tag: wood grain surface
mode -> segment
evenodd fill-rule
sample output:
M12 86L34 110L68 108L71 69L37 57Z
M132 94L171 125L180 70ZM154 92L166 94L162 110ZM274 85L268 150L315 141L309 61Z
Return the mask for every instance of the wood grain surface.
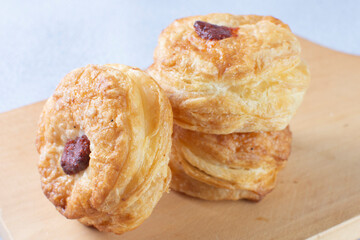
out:
M0 115L0 205L3 221L14 239L85 239L89 240L102 239L208 239L303 239L314 235L342 222L360 214L360 57L343 54L322 47L302 39L303 56L310 66L312 74L311 86L297 114L291 123L293 134L292 153L287 166L279 175L277 188L259 203L244 201L232 201L210 202L196 199L172 192L163 196L153 213L139 228L119 236L109 233L102 233L82 225L75 220L68 220L59 214L42 193L37 170L38 156L34 144L38 118L44 101L8 112Z

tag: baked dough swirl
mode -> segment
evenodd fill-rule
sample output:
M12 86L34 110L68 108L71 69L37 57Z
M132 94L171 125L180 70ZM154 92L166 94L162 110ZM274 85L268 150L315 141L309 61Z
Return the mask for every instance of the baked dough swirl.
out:
M171 145L172 121L172 113L170 103L161 89L149 75L139 69L117 64L108 65L90 65L75 70L66 75L60 83L52 97L47 101L41 114L36 145L41 157L38 166L41 177L41 183L42 189L47 198L56 206L57 210L67 218L76 219L87 225L91 225L102 231L109 231L119 234L137 227L149 216L162 195L168 189L171 173L168 164ZM76 167L72 166L77 160L81 162ZM61 156L67 152L69 156Z
M148 72L162 86L170 100L173 110L175 123L183 128L213 134L227 134L235 132L278 131L286 127L299 106L309 83L309 71L307 65L300 59L300 46L299 42L288 26L276 18L251 15L241 16L216 13L203 16L195 16L176 20L171 24L160 34L154 54L154 63L149 67ZM214 35L220 26L224 26L222 34ZM209 30L210 24L215 24L214 28ZM196 27L203 27L198 32Z
M182 192L188 195L208 200L230 200L247 199L257 201L261 199L274 188L277 174L285 165L290 153L291 147L291 133L288 127L283 130L271 132L237 133L222 135L206 134L198 132L190 131L174 125L172 153L170 159L170 167L173 175L171 183L171 189Z

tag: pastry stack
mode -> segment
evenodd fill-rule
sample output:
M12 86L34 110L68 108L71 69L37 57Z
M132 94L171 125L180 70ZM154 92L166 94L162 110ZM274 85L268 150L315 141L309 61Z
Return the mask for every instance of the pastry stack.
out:
M275 18L251 15L243 16L236 16L228 14L209 14L211 15L189 17L177 20L170 25L161 33L154 55L154 63L146 70L159 84L164 90L172 106L174 118L173 140L169 166L172 172L171 189L206 200L230 200L247 199L257 201L261 199L274 188L277 174L284 166L290 154L291 142L291 133L288 125L300 104L308 86L310 77L308 67L300 58L300 43L287 25Z
M138 227L150 215L163 194L169 188L196 197L209 200L231 200L246 199L258 201L274 188L277 173L285 164L290 154L291 134L288 125L300 103L309 83L309 69L300 58L300 45L288 26L273 17L251 16L236 16L228 14L209 14L211 15L184 18L174 22L161 33L154 57L154 64L145 72L137 68L119 64L91 65L73 70L63 78L53 94L46 103L40 117L36 146L40 156L38 167L43 191L45 195L62 215L103 231L108 231L120 234Z

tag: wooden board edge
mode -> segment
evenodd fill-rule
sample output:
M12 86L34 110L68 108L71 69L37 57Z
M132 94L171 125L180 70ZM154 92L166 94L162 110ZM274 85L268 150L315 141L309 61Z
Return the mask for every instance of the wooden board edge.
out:
M360 238L360 215L355 217L341 223L309 238L306 240L335 240L342 239L355 240L359 240Z

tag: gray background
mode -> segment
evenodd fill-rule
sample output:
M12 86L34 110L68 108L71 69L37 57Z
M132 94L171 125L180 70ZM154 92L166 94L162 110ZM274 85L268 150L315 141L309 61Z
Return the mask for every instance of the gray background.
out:
M177 18L193 15L204 14L215 12L227 12L235 14L249 14L272 15L279 18L289 25L296 34L330 48L349 53L360 55L360 1L311 1L302 0L296 1L274 0L270 1L248 0L230 0L212 1L208 0L188 1L117 1L113 0L103 1L63 1L10 1L1 1L0 16L0 112L7 111L17 107L35 102L49 97L62 77L68 72L75 68L91 63L101 64L108 63L120 63L145 68L151 64L153 50L156 45L157 38L162 29Z

